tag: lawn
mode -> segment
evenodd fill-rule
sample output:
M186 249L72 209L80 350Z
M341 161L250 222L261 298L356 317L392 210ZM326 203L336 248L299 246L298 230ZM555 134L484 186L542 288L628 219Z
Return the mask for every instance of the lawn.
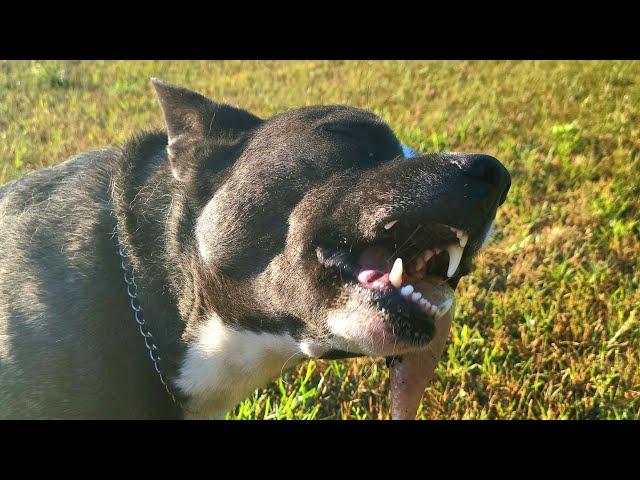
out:
M425 391L420 416L426 419L551 419L640 419L640 62L382 62L26 62L0 61L0 184L65 159L84 150L123 142L134 132L163 125L149 77L154 76L195 89L216 100L238 105L265 117L302 105L340 103L370 109L387 121L403 142L420 151L482 151L498 158L510 169L514 181L508 198L498 215L495 237L477 261L477 270L459 284L456 317L448 345L431 386ZM229 414L229 418L377 419L389 417L388 373L382 359L305 362L254 394Z

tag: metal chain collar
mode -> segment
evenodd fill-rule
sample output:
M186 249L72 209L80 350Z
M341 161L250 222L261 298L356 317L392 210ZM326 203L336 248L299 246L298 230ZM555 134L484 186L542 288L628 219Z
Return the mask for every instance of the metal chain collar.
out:
M164 376L160 369L159 364L161 360L158 347L153 341L153 337L145 321L143 314L143 308L138 296L138 287L135 281L133 269L126 261L127 256L122 247L121 242L118 223L115 227L118 252L121 259L120 265L123 272L123 278L127 288L127 293L130 299L130 306L134 313L134 319L137 324L140 335L143 337L145 346L148 352L149 357L153 364L153 367L166 391L175 404L180 405L180 402L176 398L171 389L165 380Z

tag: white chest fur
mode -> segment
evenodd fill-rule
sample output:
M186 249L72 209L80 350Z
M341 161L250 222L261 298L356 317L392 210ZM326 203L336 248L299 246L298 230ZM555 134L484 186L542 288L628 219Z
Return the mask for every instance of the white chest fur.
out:
M245 330L235 330L226 325L216 316L212 316L194 331L175 385L190 398L184 415L188 418L223 418L226 412L256 389L278 376L286 368L292 367L304 356L297 341L288 334L257 333Z

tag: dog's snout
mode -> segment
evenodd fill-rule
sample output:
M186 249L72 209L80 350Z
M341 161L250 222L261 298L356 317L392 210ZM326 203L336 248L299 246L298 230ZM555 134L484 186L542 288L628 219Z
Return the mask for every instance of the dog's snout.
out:
M462 170L463 174L490 185L499 198L498 205L502 205L506 199L506 196L510 187L511 179L509 172L500 161L491 156L483 154L466 154L455 160L455 164Z

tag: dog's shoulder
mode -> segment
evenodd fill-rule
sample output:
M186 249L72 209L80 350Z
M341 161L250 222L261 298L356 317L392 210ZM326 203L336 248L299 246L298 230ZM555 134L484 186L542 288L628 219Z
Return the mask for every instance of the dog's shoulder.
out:
M130 162L138 161L146 165L141 174L146 175L153 166L146 157L148 136L124 147L87 151L56 166L27 175L0 188L0 341L0 418L172 418L173 408L168 398L155 395L157 378L146 361L131 362L131 356L140 353L140 337L131 324L131 311L123 282L116 241L113 191L115 179ZM163 144L160 138L151 150Z

